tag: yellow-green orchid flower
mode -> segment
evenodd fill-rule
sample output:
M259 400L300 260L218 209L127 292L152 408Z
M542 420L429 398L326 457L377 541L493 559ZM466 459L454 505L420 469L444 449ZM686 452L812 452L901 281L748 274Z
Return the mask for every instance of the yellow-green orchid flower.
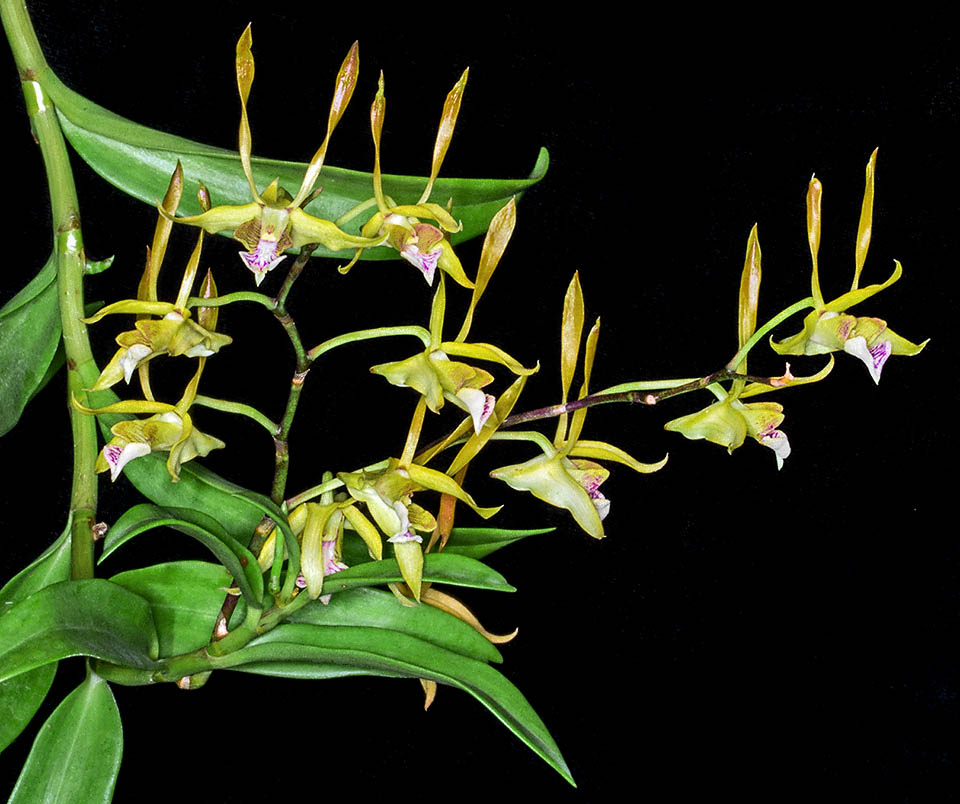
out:
M110 471L111 481L115 481L126 464L132 460L156 451L170 451L167 467L172 479L179 480L180 465L199 456L204 457L213 450L226 447L223 441L205 434L193 427L189 415L180 416L174 409L165 412L156 414L144 420L136 419L121 421L111 428L113 437L103 448L95 464L96 472Z
M896 334L879 318L853 316L845 311L894 284L902 275L902 265L895 259L895 271L885 282L860 288L859 281L871 239L876 153L875 149L866 167L866 183L859 224L855 257L855 272L851 289L831 302L825 302L820 288L818 272L818 253L820 240L822 185L815 177L810 180L807 196L807 232L812 261L812 275L811 284L814 310L805 317L802 331L780 342L770 341L771 347L779 354L811 355L843 351L856 357L864 363L875 382L879 384L882 368L891 355L917 355L928 342L916 344Z
M203 244L202 231L184 271L176 302L159 302L156 297L156 285L169 234L169 223L161 216L158 221L157 230L138 289L138 298L120 301L106 306L83 322L93 324L112 314L132 314L140 316L162 316L162 320L144 319L136 321L134 330L123 332L115 340L120 347L89 391L105 390L123 379L129 384L134 371L156 357L165 354L198 358L211 356L224 346L233 342L231 337L216 332L217 307L201 308L196 322L187 306L195 280ZM164 205L176 205L182 183L182 173L178 163ZM202 286L202 294L207 298L217 295L212 275L209 270Z
M451 361L442 348L423 352L405 360L373 366L371 372L383 376L392 384L399 387L411 387L423 395L430 410L437 413L443 405L446 398L469 413L472 419L475 432L479 433L492 412L496 401L495 397L480 390L493 381L493 376L487 372L457 361Z
M771 402L744 403L731 396L726 396L705 409L673 420L664 425L666 430L680 433L690 440L704 439L726 447L730 453L741 446L748 435L764 446L774 450L778 469L782 468L784 461L791 453L789 440L785 433L777 428L785 418L782 405Z
M130 461L156 451L169 451L167 469L173 481L178 481L180 465L199 456L205 456L214 449L222 448L226 445L221 440L203 433L196 429L187 410L195 395L196 383L192 381L183 399L176 406L160 402L140 400L122 401L97 409L91 409L81 405L74 399L74 405L82 412L93 415L120 413L153 413L148 419L130 419L119 422L110 429L114 437L105 444L94 467L98 473L110 470L112 482Z
M813 376L797 378L791 374L789 363L784 376L771 379L771 383L748 382L743 378L734 380L728 392L718 382L706 387L717 397L717 401L700 411L677 418L664 425L666 430L680 433L690 440L704 439L726 447L730 453L741 446L748 436L774 451L778 469L782 469L784 461L791 454L791 446L785 433L778 428L784 419L782 404L770 402L744 403L742 399L790 386L819 381L829 374L833 366L832 356L827 365ZM761 276L761 255L756 224L749 234L740 286L739 300L738 355L755 333ZM747 372L747 357L736 364L727 367L742 373Z
M497 362L521 377L536 372L537 368L527 369L503 350L489 344L477 343L471 344L460 341L443 342L442 335L445 312L445 283L441 280L434 297L431 314L430 328L431 342L424 351L404 360L371 366L371 372L383 376L392 384L399 387L410 387L422 394L429 409L436 414L447 400L456 405L471 415L474 431L477 435L494 410L497 398L481 390L493 381L493 376L487 371L450 359L450 355ZM470 307L471 313L475 305L475 301Z
M302 210L302 206L309 201L323 164L331 135L348 105L356 83L358 71L358 46L355 42L339 70L329 114L325 139L309 164L298 192L293 197L274 180L262 193L258 192L251 169L251 153L252 139L247 113L247 103L254 75L251 28L248 24L237 45L236 69L241 105L241 116L238 147L244 172L248 181L253 201L247 205L214 207L199 215L177 218L178 222L198 226L211 233L232 230L234 238L243 244L246 250L239 253L244 265L252 271L257 285L283 260L287 249L317 243L332 251L362 248L379 244L384 237L369 238L353 236L342 231L333 222L311 216ZM172 215L161 208L161 212L172 219Z
M288 524L301 545L300 567L301 571L296 584L301 588L306 588L311 599L319 599L325 603L329 601L329 595L322 595L323 581L325 577L348 568L341 558L343 531L345 526L354 529L365 542L370 556L376 560L382 559L382 543L380 535L373 523L366 518L351 499L335 502L332 493L324 493L320 503L307 502L297 506L288 514ZM265 542L258 557L259 566L263 572L268 572L274 562L277 539L277 532L275 528Z
M422 539L417 532L432 532L436 527L436 520L428 511L411 502L412 494L422 490L431 490L450 495L467 504L484 518L489 518L500 509L479 507L470 495L452 478L444 473L411 463L402 464L398 459L390 459L387 468L377 472L339 473L338 478L343 481L351 497L358 502L365 503L371 516L391 543L403 577L416 599L420 599L423 559L421 546Z
M196 397L199 381L205 367L206 357L199 357L197 369L177 404L173 405L152 400L124 400L96 409L85 407L74 398L73 403L78 410L89 415L122 414L152 414L149 418L124 420L111 427L113 437L102 449L95 466L97 473L109 470L114 481L127 463L155 451L170 451L166 465L173 482L178 482L180 465L198 456L204 456L214 449L223 448L224 443L195 429L189 411Z
M209 331L191 319L189 310L176 308L172 303L126 300L107 306L84 322L93 323L112 313L153 314L164 315L161 320L141 320L136 322L134 330L124 332L117 336L116 341L121 347L106 366L95 384L90 390L97 391L109 388L122 379L129 383L135 369L157 356L167 354L174 356L205 357L212 355L224 346L232 343L232 337Z
M475 285L470 281L445 234L458 232L463 227L444 207L428 201L451 139L468 74L466 70L447 96L435 144L430 178L417 204L398 205L383 193L380 158L380 146L385 108L384 84L382 72L379 79L378 91L371 109L371 126L375 149L373 178L374 196L378 210L361 229L361 235L395 249L405 260L419 269L428 284L432 285L438 267L462 286L471 288ZM345 274L360 256L361 248L349 264L339 270ZM437 225L421 222L421 217L435 221Z
M666 464L667 458L655 464L643 464L619 448L604 442L581 440L581 435L587 408L580 408L570 418L566 413L559 418L556 436L552 444L539 433L526 434L530 440L536 441L544 453L523 463L502 467L491 472L489 476L503 481L516 490L529 492L542 501L570 512L579 526L593 538L604 538L603 520L610 511L610 502L598 489L609 476L609 471L592 459L610 460L626 465L638 472L649 473L657 471ZM583 324L584 306L578 275L574 274L565 298L561 335L562 350L561 363L562 404L566 403L578 357ZM589 395L589 383L598 340L600 323L598 318L587 337L584 364L584 377L579 396L580 400Z

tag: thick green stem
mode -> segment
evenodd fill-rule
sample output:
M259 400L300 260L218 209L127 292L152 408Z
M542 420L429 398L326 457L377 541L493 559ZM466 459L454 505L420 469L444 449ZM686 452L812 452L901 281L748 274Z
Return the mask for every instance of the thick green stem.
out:
M54 106L40 86L39 78L48 68L32 27L23 0L4 0L0 6L0 14L18 68L32 130L43 155L51 201L54 246L57 262L59 303L68 377L66 404L70 418L74 446L73 479L70 508L73 513L71 574L74 579L94 577L93 530L97 501L97 484L94 468L97 452L96 422L94 417L82 414L72 404L72 396L88 405L86 390L96 382L99 372L93 358L85 325L82 282L85 262L77 196L65 143Z

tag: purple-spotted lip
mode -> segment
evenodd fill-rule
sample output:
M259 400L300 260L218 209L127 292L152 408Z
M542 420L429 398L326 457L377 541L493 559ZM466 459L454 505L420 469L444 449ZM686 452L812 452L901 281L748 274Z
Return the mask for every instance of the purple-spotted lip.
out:
M263 275L272 270L287 256L285 255L276 256L277 242L261 239L254 250L238 253L247 268L256 275L258 285L262 279Z
M880 378L883 367L892 353L893 348L891 340L880 341L871 347L867 346L866 340L862 335L846 340L843 347L844 351L860 359L866 366L875 383L879 383Z
M410 244L401 249L401 256L421 271L428 284L432 286L435 273L442 251L439 247L430 252L424 253L420 251L416 244Z

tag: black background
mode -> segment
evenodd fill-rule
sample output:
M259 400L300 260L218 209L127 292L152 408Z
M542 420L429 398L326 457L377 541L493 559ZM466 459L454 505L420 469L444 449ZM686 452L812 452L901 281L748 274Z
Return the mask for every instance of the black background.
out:
M472 489L481 504L507 504L497 520L509 527L556 525L558 530L498 553L491 561L520 591L463 595L492 631L521 628L502 665L552 730L581 788L575 792L465 694L444 688L426 715L417 683L369 678L309 684L222 673L199 692L113 687L124 719L125 748L116 801L177 794L184 801L250 801L257 796L494 794L531 785L551 799L593 801L626 791L670 801L723 791L745 799L778 800L802 788L827 797L848 787L867 797L940 801L957 789L957 541L951 510L957 363L951 345L956 265L955 149L960 93L956 43L927 25L894 23L819 30L716 18L609 18L588 13L551 19L501 11L362 7L264 11L263 4L166 4L145 12L131 4L30 3L50 65L70 86L125 117L211 144L235 148L238 110L233 72L235 38L252 19L257 70L250 109L255 154L306 161L322 138L334 73L353 39L360 38L361 73L353 104L333 139L328 162L365 171L373 165L367 114L380 68L386 73L385 171L424 175L444 95L467 65L472 73L444 176L520 177L529 173L541 144L551 149L551 171L519 204L517 232L478 315L472 339L494 341L542 371L527 385L525 408L552 403L558 394L557 338L563 293L573 271L579 269L590 320L604 318L593 385L709 373L736 350L736 295L747 234L757 221L764 265L761 320L810 292L803 199L811 172L825 185L821 275L827 299L849 287L866 158L879 145L874 237L863 281L880 282L900 258L905 278L855 311L885 317L900 335L932 344L916 358L892 357L877 388L861 364L842 354L828 382L781 393L793 454L778 474L771 454L751 441L736 453L661 431L666 420L709 404L708 395L684 397L656 410L601 407L588 417L586 436L613 441L645 462L671 454L663 472L643 477L618 468L603 489L613 502L605 541L593 542L566 517L472 473ZM350 468L400 451L413 396L367 373L371 364L409 356L409 343L384 342L344 350L311 373L292 441L291 491L313 484L323 470ZM69 455L61 383L51 383L2 445L5 463L17 477L4 488L4 577L20 568L59 532L68 501ZM345 279L321 260L300 279L291 306L310 344L344 329L427 320L430 295L413 269L398 262L361 264ZM13 66L7 63L5 163L15 173L4 197L5 300L28 280L48 254L49 223L39 150L32 146ZM89 282L89 300L133 295L156 213L107 186L77 160L77 176L88 256L117 255L113 269ZM234 307L220 316L236 343L208 364L204 390L252 397L276 417L292 364L279 329L264 313ZM230 445L206 464L260 491L269 487L272 446L258 429L211 412L198 424ZM204 556L173 534L112 559L111 572L152 561ZM203 253L223 292L251 286L232 243L221 239ZM101 517L117 518L135 492L124 480L102 484ZM65 662L37 724L80 678L80 662ZM30 746L25 734L1 759L4 779L12 779ZM118 327L108 320L93 330L98 357L108 359ZM750 368L780 374L783 360L759 348ZM490 468L531 456L509 444L488 459ZM479 243L458 250L469 274L475 272ZM167 263L185 259L193 237L182 237ZM811 373L822 364L815 358L794 360L794 372Z

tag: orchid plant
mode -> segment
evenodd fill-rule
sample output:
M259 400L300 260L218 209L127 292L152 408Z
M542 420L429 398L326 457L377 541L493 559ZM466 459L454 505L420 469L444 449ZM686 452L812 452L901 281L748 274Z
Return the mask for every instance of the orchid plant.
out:
M584 337L587 307L579 273L572 273L559 316L561 386L555 404L525 409L520 400L540 365L524 365L501 344L468 340L483 299L515 231L519 196L544 176L545 153L528 180L483 182L439 179L469 78L464 71L444 101L427 179L390 177L380 171L386 96L382 73L370 110L374 169L359 177L326 165L327 150L358 84L359 47L352 44L335 79L325 136L310 162L300 167L254 158L248 106L254 79L253 36L249 25L237 41L235 67L240 103L238 147L234 154L144 128L96 106L62 84L44 60L23 2L4 0L0 5L36 138L46 163L56 233L49 262L0 312L0 355L14 369L1 384L5 433L53 372L66 373L74 449L72 498L62 536L0 588L0 690L9 715L0 725L0 749L23 732L47 695L58 661L84 656L87 678L55 709L34 743L10 800L104 801L111 798L121 761L120 717L110 686L167 683L194 690L220 669L317 680L351 674L416 679L429 707L441 684L460 688L476 698L571 785L573 776L546 726L517 688L492 666L511 637L494 635L446 588L513 589L483 558L509 543L544 532L512 529L499 521L501 504L468 490L468 468L561 510L595 540L619 514L600 486L620 466L645 475L665 469L666 456L642 463L623 447L583 436L588 408L616 403L650 407L690 393L707 391L715 400L704 409L668 420L666 430L736 450L749 438L772 450L778 470L791 454L781 403L745 399L827 379L838 351L860 359L876 383L890 355L916 355L924 348L893 333L881 319L847 313L901 278L901 267L882 285L858 286L872 235L876 151L868 159L851 289L828 303L821 292L818 266L822 183L812 178L807 195L807 229L812 265L811 293L758 325L761 255L757 226L749 232L739 289L737 346L729 362L704 376L625 380L597 391L590 386L601 330L599 317ZM392 440L365 446L347 466L317 466L312 486L289 490L290 455L310 457L292 433L305 388L330 353L362 341L382 342L384 359L366 368L381 379L391 404L409 411L409 427ZM287 305L305 268L318 257L339 260L323 292L334 297L339 277L367 258L403 260L417 294L431 294L429 320L332 333L315 342ZM138 284L117 278L118 299L91 310L84 307L83 276L109 266L86 259L65 138L84 161L123 189L157 207L157 221ZM219 331L221 307L273 318L288 340L294 365L277 418L255 407L238 384L233 399L204 394L204 382L239 331ZM242 416L260 429L273 450L270 488L248 489L202 465L207 455L240 447L216 436L218 417ZM209 552L207 562L177 561L112 573L108 558L137 536L162 528L193 538ZM748 356L776 327L808 309L800 334L770 344L779 355L830 355L808 376L795 376L789 363L772 375L748 373ZM111 523L98 517L97 493L112 494L121 475L142 495ZM243 246L237 258L199 276L207 237L229 235ZM173 302L160 299L174 266L166 251L176 238L193 244ZM114 356L94 356L87 328L107 326L123 319ZM479 234L484 237L477 266L461 263L458 244ZM449 327L448 292L463 294L464 319ZM411 356L396 359L390 344L397 338L421 341ZM461 525L470 516L490 521L482 527ZM552 439L533 425L551 421ZM358 432L329 433L352 442ZM281 184L300 181L294 195Z

